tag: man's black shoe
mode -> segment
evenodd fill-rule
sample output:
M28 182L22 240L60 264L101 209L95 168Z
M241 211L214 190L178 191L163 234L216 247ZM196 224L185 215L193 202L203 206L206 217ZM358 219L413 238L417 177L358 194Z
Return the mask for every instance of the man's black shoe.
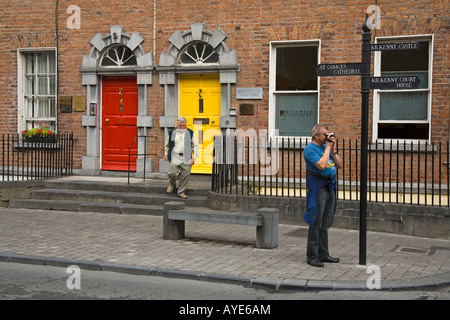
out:
M337 263L341 260L338 258L334 258L330 256L325 257L324 259L320 259L321 262L336 263Z
M317 267L323 267L324 265L321 261L317 260L311 260L313 261L308 261L307 263L312 266Z

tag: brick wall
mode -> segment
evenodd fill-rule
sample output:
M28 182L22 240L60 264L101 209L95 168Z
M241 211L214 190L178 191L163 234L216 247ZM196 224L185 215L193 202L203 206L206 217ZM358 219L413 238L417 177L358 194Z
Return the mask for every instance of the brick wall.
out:
M57 10L55 1L40 1L34 0L12 1L0 0L1 10L0 37L2 41L0 67L2 89L0 93L0 133L17 132L17 48L58 47L59 86L58 95L86 95L85 88L81 83L80 69L83 55L89 54L92 46L89 42L96 33L107 34L111 25L121 25L128 34L138 32L146 40L141 44L146 52L154 52L157 65L161 53L167 51L169 44L168 39L176 30L187 31L193 22L202 22L208 30L222 29L228 36L226 43L229 48L236 50L240 68L236 87L263 87L263 100L236 100L234 89L232 96L232 107L238 108L240 103L250 102L255 104L255 116L238 116L238 128L267 128L268 119L269 65L269 41L277 41L321 39L321 63L359 62L361 58L361 27L369 2L365 1L233 0L157 0L156 48L153 47L153 1L131 1L119 0L106 2L97 0L59 1ZM408 0L394 1L379 0L377 4L381 11L381 29L372 31L371 37L434 34L433 64L432 141L448 141L450 128L449 57L449 6L443 1L434 0L414 2ZM340 77L340 82L330 78L321 78L320 105L320 121L331 123L338 135L353 138L358 138L360 125L360 77ZM154 117L153 126L148 134L156 137L151 143L151 149L162 155L164 132L158 125L158 117L164 115L164 89L159 85L156 73L148 90L148 114ZM75 167L81 168L81 158L86 152L86 130L81 124L82 113L74 112L67 114L58 114L59 131L74 131L77 140L75 154ZM66 22L72 14L65 12L70 5L77 5L81 10L81 29L69 29ZM158 162L161 156L153 156L154 171L158 171Z

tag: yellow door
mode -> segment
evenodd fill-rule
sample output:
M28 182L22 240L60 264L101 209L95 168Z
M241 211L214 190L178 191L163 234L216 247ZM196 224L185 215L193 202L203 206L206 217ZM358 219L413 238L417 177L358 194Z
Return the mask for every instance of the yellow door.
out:
M196 161L196 163L192 168L192 173L197 173L212 174L212 161L213 141L214 135L220 134L220 89L219 74L186 74L180 76L179 82L180 98L179 115L187 118L187 128L193 130L199 145L199 156Z

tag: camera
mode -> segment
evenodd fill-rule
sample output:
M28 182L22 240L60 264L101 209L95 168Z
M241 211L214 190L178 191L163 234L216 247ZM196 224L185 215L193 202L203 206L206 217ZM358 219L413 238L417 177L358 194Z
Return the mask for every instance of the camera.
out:
M326 141L331 142L332 142L331 138L336 136L335 135L334 133L328 133L324 135L326 136Z

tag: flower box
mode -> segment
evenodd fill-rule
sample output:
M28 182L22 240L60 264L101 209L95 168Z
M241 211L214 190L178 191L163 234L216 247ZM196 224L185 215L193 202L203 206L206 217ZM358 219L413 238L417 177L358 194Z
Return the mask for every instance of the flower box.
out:
M42 123L42 121L39 121L39 124L35 127L31 129L25 130L21 132L22 137L24 142L43 143L55 143L56 141L56 137L50 126L47 124Z
M56 136L52 135L52 136L43 137L35 136L30 137L28 136L23 136L23 140L24 142L33 143L56 143Z

